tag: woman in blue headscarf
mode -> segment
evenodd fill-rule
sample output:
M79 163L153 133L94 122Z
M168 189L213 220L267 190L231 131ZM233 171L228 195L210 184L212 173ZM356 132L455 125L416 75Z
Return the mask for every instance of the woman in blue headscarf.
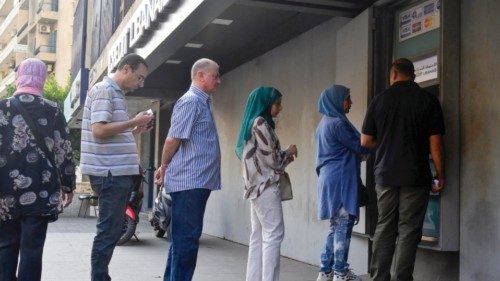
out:
M295 145L290 145L287 150L282 152L278 138L274 131L275 125L273 118L277 116L281 110L281 93L273 87L259 87L252 91L247 101L245 108L238 138L236 144L236 154L242 162L243 177L245 185L244 198L251 200L251 219L252 231L250 237L246 281L277 281L279 277L280 246L284 236L284 226L280 191L278 187L279 179L285 168L297 155L297 149Z
M361 280L350 271L347 261L351 234L354 223L359 215L359 208L357 198L357 190L360 173L360 155L370 152L360 145L360 134L346 116L350 109L352 103L349 89L340 85L335 85L323 91L318 102L319 111L323 116L316 130L316 141L317 151L316 170L318 177L318 217L322 220L330 220L330 228L321 257L321 265L317 281Z

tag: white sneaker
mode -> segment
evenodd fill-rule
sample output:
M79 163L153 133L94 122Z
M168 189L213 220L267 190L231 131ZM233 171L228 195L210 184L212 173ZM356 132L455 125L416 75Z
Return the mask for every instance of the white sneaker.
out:
M326 273L324 272L319 272L318 277L316 281L332 281L333 279L333 272Z
M336 273L333 274L333 281L362 281L362 279L356 275L350 270L344 275L340 275Z

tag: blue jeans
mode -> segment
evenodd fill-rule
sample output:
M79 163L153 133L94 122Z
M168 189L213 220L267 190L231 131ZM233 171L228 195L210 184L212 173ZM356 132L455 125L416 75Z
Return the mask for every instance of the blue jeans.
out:
M91 281L107 281L111 280L108 271L108 266L112 257L115 246L121 235L126 205L133 187L132 176L113 176L109 173L107 177L93 176L89 176L92 189L98 194L99 198L98 202L99 208L99 214L97 222L97 232L93 243L91 255Z
M49 219L48 217L34 216L26 216L18 219L5 221L0 222L0 281L41 281L43 247L44 247ZM18 276L16 280L16 272L18 269ZM20 257L18 267L18 257Z
M333 271L343 276L349 269L349 265L347 262L348 258L351 234L355 219L355 217L351 215L342 207L338 212L336 216L330 220L330 228L323 251L321 255L321 259L320 272L329 272Z
M211 192L209 189L194 189L186 191L174 192L170 194L172 198L171 244L169 250L167 263L164 275L164 281L190 281L192 279L196 265L199 246L199 238L201 237L203 226L203 220L206 204Z

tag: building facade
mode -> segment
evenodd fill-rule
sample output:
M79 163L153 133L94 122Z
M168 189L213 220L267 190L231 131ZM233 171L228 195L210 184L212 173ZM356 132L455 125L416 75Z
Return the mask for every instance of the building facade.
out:
M156 114L156 129L139 140L143 166L153 168L158 165L162 145L169 127L171 110L176 100L190 85L189 69L195 60L202 57L212 58L221 65L222 83L214 98L214 112L222 149L222 173L223 189L212 194L207 207L204 232L246 245L250 231L249 201L244 200L240 165L234 153L234 145L245 101L252 89L262 85L274 86L283 93L283 110L277 123L277 132L283 145L297 144L301 155L289 168L295 199L284 203L285 231L282 254L293 259L318 265L320 252L329 223L317 220L314 131L321 117L316 108L317 100L322 90L333 84L342 84L350 88L353 104L348 117L359 129L371 99L388 85L388 73L391 61L398 57L408 57L416 64L418 83L438 97L443 107L446 129L446 189L440 196L432 196L424 226L424 235L417 256L415 275L417 280L482 281L498 279L500 268L496 265L500 259L500 173L500 147L494 140L500 133L495 121L499 120L500 98L496 89L500 86L495 69L500 68L500 56L496 50L500 44L500 36L496 30L500 23L500 2L487 0L325 1L208 0L168 1L138 0L133 2L116 0L92 0L86 12L86 41L82 44L93 49L83 56L81 67L89 70L85 86L92 86L110 72L122 56L129 52L136 52L148 61L150 73L144 88L130 94L131 112L152 108ZM361 218L351 242L350 263L358 273L367 273L370 261L372 237L376 221L376 206L373 202L361 211ZM84 92L80 91L74 98L68 117L74 126L78 126ZM362 177L373 195L373 167L370 161L362 166ZM149 207L155 192L154 187L150 185L144 206ZM108 17L101 16L103 8L108 10Z
M16 66L27 57L39 58L47 64L49 73L54 73L59 85L66 85L70 76L72 35L74 0L1 0L0 5L0 96L6 95L6 87L14 82Z

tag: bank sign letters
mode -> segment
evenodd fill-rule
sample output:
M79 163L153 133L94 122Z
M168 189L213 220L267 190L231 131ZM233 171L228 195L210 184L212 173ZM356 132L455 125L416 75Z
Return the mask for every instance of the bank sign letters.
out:
M108 55L108 72L115 68L122 57L127 54L130 49L137 47L138 43L145 34L146 31L152 29L152 24L156 22L158 18L158 15L163 13L173 5L172 0L144 0L133 14L130 20L116 41L112 46Z
M399 42L401 42L411 38L435 29L440 27L440 16L441 0L431 0L423 3L419 5L413 7L400 13L399 18Z

